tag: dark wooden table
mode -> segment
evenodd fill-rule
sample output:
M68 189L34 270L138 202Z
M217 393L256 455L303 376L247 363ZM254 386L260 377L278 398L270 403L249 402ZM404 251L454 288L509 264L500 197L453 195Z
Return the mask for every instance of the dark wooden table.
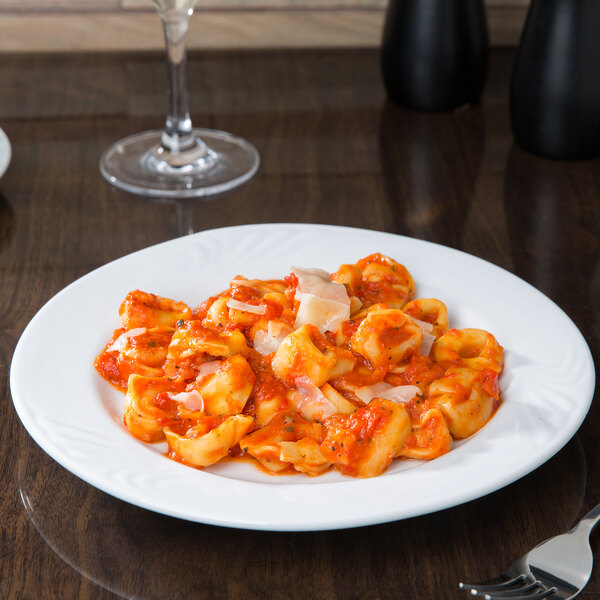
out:
M600 341L600 161L556 162L530 156L513 145L506 101L513 53L495 51L482 106L452 114L427 114L407 111L386 103L375 51L193 54L188 65L194 124L230 130L254 142L262 157L261 171L248 185L214 201L181 206L150 201L111 189L98 174L98 158L107 145L127 134L163 126L165 69L161 55L3 56L0 62L0 124L13 144L12 164L0 183L0 595L2 599L288 599L361 600L465 598L457 583L494 575L537 542L567 529L600 499L600 411L595 403L576 437L548 463L512 485L466 505L409 520L350 530L291 534L235 530L177 520L128 505L82 482L50 459L31 439L12 408L8 379L12 352L26 324L49 298L77 278L118 257L187 232L245 223L292 222L339 224L402 234L462 249L518 274L557 302L579 326L597 359ZM582 598L600 598L599 564ZM591 541L596 555L600 550L600 534Z

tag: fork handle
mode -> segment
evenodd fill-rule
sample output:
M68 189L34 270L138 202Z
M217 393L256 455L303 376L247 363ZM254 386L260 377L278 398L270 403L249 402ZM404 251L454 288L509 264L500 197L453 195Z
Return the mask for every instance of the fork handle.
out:
M586 531L589 535L595 526L600 520L600 504L598 504L586 515L582 518L580 522L573 528L573 532L580 530Z

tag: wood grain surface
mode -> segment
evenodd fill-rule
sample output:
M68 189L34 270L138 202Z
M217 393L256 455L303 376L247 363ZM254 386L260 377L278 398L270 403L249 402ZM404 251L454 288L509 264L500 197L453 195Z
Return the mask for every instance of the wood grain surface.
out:
M600 415L596 402L575 438L544 466L502 490L462 506L413 519L357 529L295 534L242 531L190 523L152 513L115 499L77 479L47 456L23 428L11 404L9 369L13 350L26 324L49 298L79 277L117 257L182 234L181 207L135 197L108 187L98 172L98 157L110 143L128 134L162 126L165 100L163 59L160 54L109 54L87 55L13 55L0 62L0 125L12 141L13 159L0 188L0 599L118 599L287 600L296 598L322 600L461 599L457 582L493 576L542 539L566 530L600 499ZM448 115L408 111L387 102L381 83L376 51L367 50L193 53L188 67L194 124L229 130L254 142L262 157L261 170L247 186L215 200L186 205L195 231L236 224L275 222L330 223L398 233L459 248L516 273L556 301L581 329L597 361L600 350L600 268L600 161L558 162L530 156L514 145L509 125L507 95L513 53L494 52L482 105ZM600 568L598 564L582 599L600 598ZM592 537L593 552L600 552L600 534ZM528 311L506 299L511 311Z

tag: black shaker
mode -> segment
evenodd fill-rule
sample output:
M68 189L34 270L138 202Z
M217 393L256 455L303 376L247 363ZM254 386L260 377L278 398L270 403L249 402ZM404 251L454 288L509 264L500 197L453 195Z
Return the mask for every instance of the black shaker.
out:
M489 44L485 8L482 0L389 0L383 31L381 58L383 80L389 97L395 102L409 108L433 111L447 111L479 100L485 81L489 50Z
M517 143L528 152L548 157L562 159L600 157L600 0L532 0L522 34L513 70L510 94L511 123Z

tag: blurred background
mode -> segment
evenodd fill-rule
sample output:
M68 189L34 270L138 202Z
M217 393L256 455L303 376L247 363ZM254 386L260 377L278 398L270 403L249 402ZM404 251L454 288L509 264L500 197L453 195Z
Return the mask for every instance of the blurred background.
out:
M379 47L387 0L197 0L196 11L201 13L201 18L191 19L188 48L224 48ZM150 0L0 0L0 52L141 50L164 49L161 26ZM530 0L486 0L491 45L516 47Z

